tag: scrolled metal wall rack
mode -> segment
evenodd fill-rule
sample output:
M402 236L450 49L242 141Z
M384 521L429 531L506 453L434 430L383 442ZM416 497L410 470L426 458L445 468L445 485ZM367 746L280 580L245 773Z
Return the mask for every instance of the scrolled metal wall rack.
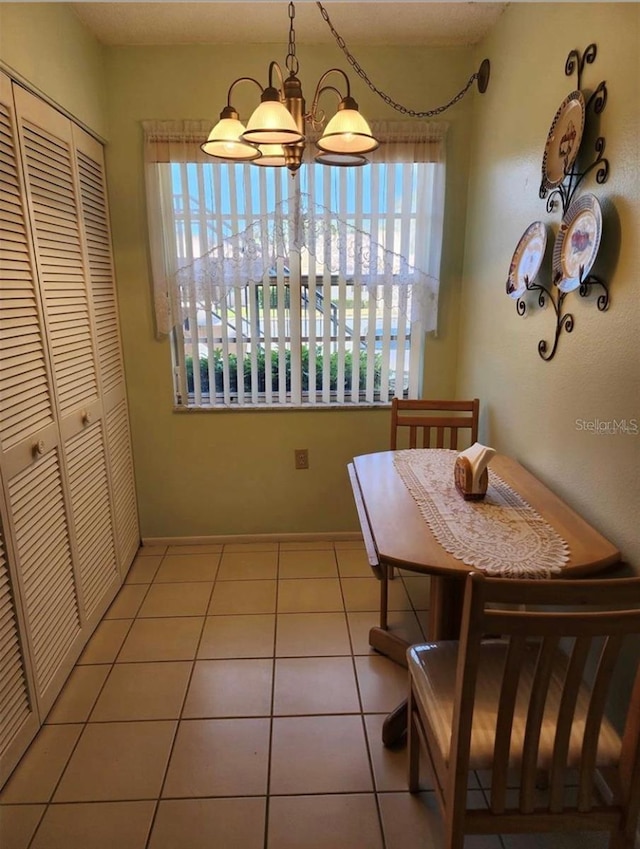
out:
M549 288L539 283L531 282L525 275L525 283L527 291L538 293L537 303L540 308L544 308L548 299L553 307L556 319L555 335L553 344L550 350L547 341L542 338L538 343L538 353L546 362L553 358L557 350L559 337L563 329L570 334L574 328L574 322L573 313L563 312L564 300L570 292L562 292L556 288L556 297ZM586 297L590 292L593 285L601 286L604 292L597 297L597 309L604 312L609 306L609 295L607 286L600 278L592 274L583 279L583 268L580 269L579 285L576 290L581 297ZM518 298L516 302L517 315L524 316L526 312L526 303L522 298ZM557 284L562 275L557 275L552 283Z
M547 213L553 213L559 204L564 218L572 203L578 189L587 175L597 169L595 178L598 185L605 184L609 175L609 161L604 155L606 144L604 136L598 136L594 143L594 158L586 167L578 168L576 159L571 168L565 169L563 181L550 191L542 180L539 192L540 199L546 199ZM543 360L549 361L555 356L561 331L571 333L575 327L573 313L564 312L564 302L569 292L564 292L556 287L563 275L559 271L554 276L550 287L524 277L526 291L537 293L538 307L544 308L548 300L553 307L556 319L555 336L551 346L543 339L538 342L538 353ZM596 43L591 43L581 56L578 50L572 50L568 55L565 65L566 77L577 73L577 89L581 91L582 75L586 66L594 63L597 53ZM608 288L604 280L594 274L584 275L584 265L579 270L579 286L571 291L577 291L580 297L587 297L595 285L603 290L596 302L599 311L606 311L610 302ZM604 110L607 100L607 84L603 80L591 94L585 104L585 120L591 110L597 116ZM524 316L527 311L527 305L521 297L516 300L517 315Z

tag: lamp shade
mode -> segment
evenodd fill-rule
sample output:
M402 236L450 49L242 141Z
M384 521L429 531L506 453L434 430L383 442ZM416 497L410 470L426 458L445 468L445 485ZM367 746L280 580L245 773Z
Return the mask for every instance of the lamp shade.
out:
M378 141L374 138L367 122L357 109L345 108L340 107L338 111L328 123L322 136L317 142L318 148L329 153L362 155L375 150L379 145Z
M247 124L247 128L242 135L243 141L255 144L293 144L304 140L304 135L299 130L293 117L284 104L277 100L266 99L262 101L252 114Z
M262 166L281 167L286 165L285 151L283 146L279 144L266 144L258 146L261 154L259 158L255 160L254 164Z
M368 160L363 156L359 154L341 154L321 151L313 157L316 163L327 166L340 167L356 167L368 164ZM255 162L258 164L259 160Z
M202 143L201 148L206 154L220 158L237 161L253 161L260 157L261 153L255 146L248 143L241 138L245 128L243 124L236 118L223 118L213 127L206 142Z

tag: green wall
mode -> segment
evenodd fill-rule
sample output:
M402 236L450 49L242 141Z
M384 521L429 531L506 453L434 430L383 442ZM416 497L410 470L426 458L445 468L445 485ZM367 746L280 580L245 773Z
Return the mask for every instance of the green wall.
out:
M640 569L640 433L596 434L579 422L635 421L640 430L640 302L639 291L640 161L638 143L640 136L639 4L511 4L482 48L492 61L491 86L477 109L467 218L458 369L458 392L475 393L482 399L484 436L490 444L520 460L621 549L626 559ZM576 318L573 333L562 335L554 360L545 363L537 354L538 340L553 340L555 323L552 308L538 309L530 296L527 316L521 319L504 288L513 251L527 226L538 219L549 225L551 246L559 227L562 212L548 213L538 194L543 153L551 122L560 103L577 85L577 76L565 76L565 60L573 48L583 51L593 41L597 46L597 59L583 71L582 88L588 93L606 79L609 99L599 121L599 133L605 137L611 175L605 184L597 185L594 173L585 178L580 191L596 194L603 209L602 243L594 271L608 281L611 300L608 312L598 312L594 296L582 299L575 291L566 297L565 306ZM583 162L592 150L594 115L590 110L580 156ZM549 266L541 275L549 281Z
M231 534L357 531L358 525L347 475L347 463L354 455L384 449L388 444L389 410L221 412L173 413L169 344L153 337L142 162L142 119L210 117L213 124L226 101L227 87L236 76L247 75L265 79L270 59L283 59L284 46L249 46L240 61L237 48L225 45L216 47L122 48L109 50L107 58L110 130L107 157L113 226L143 532L146 537ZM451 180L447 213L450 236L445 254L440 332L429 344L426 372L429 392L448 396L454 393L458 295L462 261L471 97L451 111L449 158ZM397 91L409 105L423 110L447 99L460 88L473 70L469 50L424 51L389 48L381 51L363 50L359 59L390 91ZM300 74L308 100L322 71L341 61L336 49L299 46ZM371 118L397 117L361 84L354 83L354 93L364 113ZM306 472L294 470L294 448L309 448L310 468ZM237 104L243 115L252 105Z
M8 71L14 72L31 86L68 112L102 138L107 135L106 82L104 66L104 50L95 38L86 29L70 6L64 3L0 3L0 60Z

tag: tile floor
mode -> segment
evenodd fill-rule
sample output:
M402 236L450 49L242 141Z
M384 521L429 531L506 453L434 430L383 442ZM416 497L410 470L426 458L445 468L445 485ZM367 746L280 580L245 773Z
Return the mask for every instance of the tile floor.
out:
M414 797L406 792L405 751L387 751L381 744L381 721L405 694L405 671L369 649L368 631L377 621L378 587L359 542L190 546L141 549L119 594L89 642L45 724L0 795L0 846L4 849L324 849L438 849L442 842L436 803L425 779L423 793ZM428 605L428 578L405 573L390 586L391 627L415 643L423 639L421 628ZM607 845L602 834L568 837L469 837L465 846L473 849L599 849ZM484 804L481 776L474 776L469 791L477 804Z

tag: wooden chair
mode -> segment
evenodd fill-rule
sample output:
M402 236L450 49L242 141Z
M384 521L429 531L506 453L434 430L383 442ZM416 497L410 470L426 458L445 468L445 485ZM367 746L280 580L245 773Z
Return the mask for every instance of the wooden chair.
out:
M392 451L400 447L415 448L458 448L458 435L461 430L469 430L467 448L478 440L479 399L457 401L441 400L406 400L394 398L392 402L390 447ZM408 445L399 445L400 432L408 428Z
M468 430L466 443L460 450L470 446L478 440L479 399L455 401L445 400L407 400L395 398L392 400L391 419L390 449L395 450L399 448L443 448L458 449L458 432ZM394 579L394 568L388 567L388 577ZM436 579L432 579L432 590Z
M603 714L612 681L612 673L625 636L640 633L640 577L602 580L540 580L488 579L476 571L466 578L463 620L460 640L415 646L408 650L410 690L409 705L409 785L411 792L418 792L419 756L424 750L444 819L445 849L461 849L466 833L500 834L598 830L610 832L609 849L633 849L640 805L640 670L634 658L635 677L621 737ZM490 770L489 809L467 809L468 771ZM489 604L518 605L524 601L537 610L488 608ZM499 639L484 638L488 634L501 634Z

